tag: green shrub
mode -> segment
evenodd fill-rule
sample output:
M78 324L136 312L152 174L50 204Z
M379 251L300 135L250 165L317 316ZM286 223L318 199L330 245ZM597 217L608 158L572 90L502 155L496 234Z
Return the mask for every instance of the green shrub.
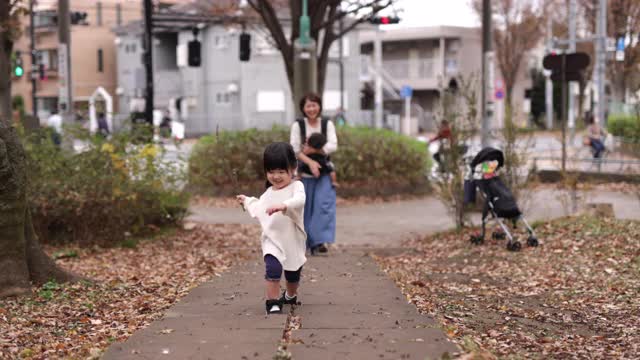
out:
M426 177L429 161L425 144L387 130L378 130L361 127L343 127L338 129L339 150L331 157L337 168L338 180L342 186L338 191L341 195L389 195L409 192L424 191L427 184ZM237 132L221 132L216 136L204 136L194 148L189 161L189 184L197 193L220 195L228 195L241 192L258 192L265 187L262 160L263 150L267 144L277 141L289 141L289 128L276 127L264 131L254 129Z
M28 196L34 227L43 242L66 242L71 241L84 245L95 243L114 246L124 239L126 233L143 235L161 226L176 224L185 215L189 197L179 188L185 179L183 171L162 159L162 147L155 145L132 145L129 133L118 134L108 141L97 137L91 137L86 132L75 130L74 134L87 144L86 149L79 153L56 146L51 140L50 130L45 129L26 138L25 145L29 178Z
M609 116L608 120L608 124L607 128L610 133L615 136L619 136L631 141L638 142L640 141L640 119L633 115L624 115L618 114Z

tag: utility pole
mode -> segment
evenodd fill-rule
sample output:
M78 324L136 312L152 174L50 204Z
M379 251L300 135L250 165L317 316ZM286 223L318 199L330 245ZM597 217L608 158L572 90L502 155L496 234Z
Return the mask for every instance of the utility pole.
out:
M58 54L59 78L59 109L64 123L68 123L72 121L73 107L73 93L70 54L71 54L70 19L69 0L58 0L58 35L59 39Z
M34 27L35 23L34 18L34 4L36 0L30 0L29 8L30 18L30 41L31 63L31 90L32 112L34 118L38 119L38 109L36 93L37 89L38 67L38 55L35 44L35 32Z
M375 71L374 94L374 128L381 128L383 124L383 102L382 79L382 47L381 32L379 28L376 28L374 42L374 67Z
M570 130L570 139L572 144L575 134L575 116L576 118L575 99L576 87L579 85L574 82L569 82L568 87L569 94L568 95L568 126ZM576 0L569 0L569 7L568 11L569 19L569 42L568 53L576 53L576 27L577 7Z
M339 21L339 32L341 35L339 39L339 76L340 98L340 107L342 112L344 113L344 75L343 52L343 42L344 44L343 38L344 34L342 34L344 26L342 15Z
M554 112L553 99L553 83L550 76L552 72L549 70L545 70L545 95L546 115L547 129L552 129L553 127ZM547 53L551 52L553 47L552 42L552 19L550 16L547 21Z
M606 121L605 116L605 110L606 106L605 99L605 82L606 60L607 17L607 0L599 0L599 6L597 16L595 47L596 51L596 63L594 67L593 77L595 81L595 88L597 95L595 105L595 120L604 126Z
M310 36L310 20L308 16L308 11L307 0L302 0L302 13L300 19L300 36L294 43L294 100L297 105L300 100L306 93L313 92L317 92L317 65L316 46L315 42Z
M489 133L493 115L493 103L492 99L493 95L494 67L494 54L492 50L492 17L491 0L483 0L482 15L482 48L483 52L482 65L482 76L483 80L482 93L482 119L481 140L482 148L489 145Z
M154 94L153 62L153 35L152 12L152 0L144 0L144 6L144 62L146 78L145 103L145 117L148 124L153 125Z

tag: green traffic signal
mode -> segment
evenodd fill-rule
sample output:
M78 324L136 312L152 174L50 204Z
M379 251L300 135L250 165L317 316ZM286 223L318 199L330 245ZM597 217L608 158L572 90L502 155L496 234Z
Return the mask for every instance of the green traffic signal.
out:
M16 66L14 70L14 73L16 77L22 77L24 73L24 71L23 67L20 66Z

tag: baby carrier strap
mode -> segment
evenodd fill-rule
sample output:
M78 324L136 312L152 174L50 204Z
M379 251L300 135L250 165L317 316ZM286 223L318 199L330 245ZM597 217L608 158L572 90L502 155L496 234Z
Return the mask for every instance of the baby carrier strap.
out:
M306 123L304 118L299 118L295 120L298 123L300 131L300 137L303 144L306 140ZM321 131L322 135L327 136L327 128L329 119L325 117L321 117Z

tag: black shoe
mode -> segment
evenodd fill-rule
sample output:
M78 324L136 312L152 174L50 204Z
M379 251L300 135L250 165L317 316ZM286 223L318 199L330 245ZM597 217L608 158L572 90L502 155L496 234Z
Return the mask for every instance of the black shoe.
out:
M266 310L267 314L281 314L283 305L281 301L282 300L278 300L274 299L272 300L266 300Z
M328 251L328 249L326 245L325 244L321 244L316 247L316 251L319 253L327 253Z
M279 300L282 304L297 305L297 295L290 299L287 299L285 293L286 295L286 289Z

